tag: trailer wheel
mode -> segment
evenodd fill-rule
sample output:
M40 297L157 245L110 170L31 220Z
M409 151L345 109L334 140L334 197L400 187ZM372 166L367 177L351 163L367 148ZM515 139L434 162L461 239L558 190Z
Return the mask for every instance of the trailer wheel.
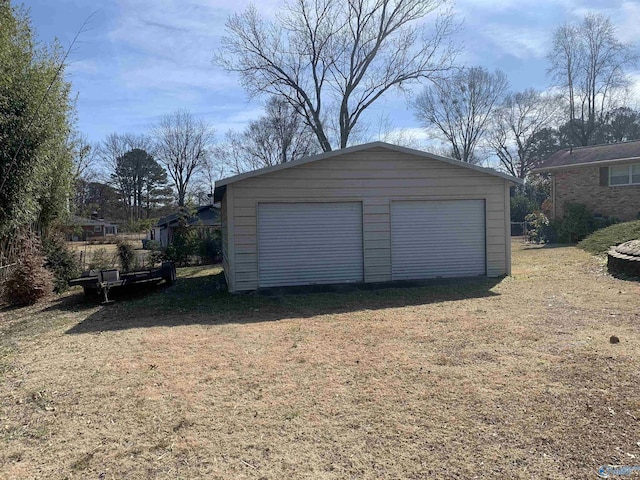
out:
M95 296L97 295L97 291L95 288L87 287L83 287L84 293L84 295L88 297Z
M176 270L174 262L163 262L161 268L162 277L167 284L171 285L175 282L176 278Z

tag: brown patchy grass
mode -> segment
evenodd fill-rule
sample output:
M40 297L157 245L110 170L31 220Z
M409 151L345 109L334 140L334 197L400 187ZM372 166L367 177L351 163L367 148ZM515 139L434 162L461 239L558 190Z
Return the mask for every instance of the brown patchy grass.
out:
M207 291L217 270L188 269L179 284L148 297L129 299L108 307L86 304L72 296L48 306L0 312L0 365L0 477L5 478L197 478L313 479L372 478L593 478L601 464L640 465L640 345L640 284L610 278L598 259L572 247L550 248L514 244L512 278L475 284L269 298L212 294L206 304L201 290ZM618 345L608 343L613 333L621 339Z

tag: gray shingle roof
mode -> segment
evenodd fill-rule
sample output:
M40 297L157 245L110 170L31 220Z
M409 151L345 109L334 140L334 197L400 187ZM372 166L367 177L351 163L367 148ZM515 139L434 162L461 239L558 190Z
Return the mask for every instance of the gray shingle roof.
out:
M87 218L79 217L81 216L72 215L67 224L77 226L92 226L99 225L114 226L115 224L105 220Z
M183 216L187 216L187 222L189 225L218 226L220 225L220 215L219 208L212 205L205 205L203 206L196 207L195 212L191 212L187 209L167 216L160 219L157 224L158 227L173 225L177 225L180 217ZM192 217L191 213L195 214Z
M583 147L560 150L539 165L534 171L542 171L564 167L578 165L585 165L601 163L605 163L628 160L640 159L640 141L631 141L631 142Z

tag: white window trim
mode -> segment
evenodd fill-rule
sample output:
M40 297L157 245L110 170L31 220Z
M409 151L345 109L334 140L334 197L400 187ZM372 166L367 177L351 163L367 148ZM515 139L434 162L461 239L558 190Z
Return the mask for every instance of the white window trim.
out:
M635 164L627 164L628 181L627 183L611 185L612 170L613 166L608 166L608 183L610 187L614 187L634 185L640 185L640 182L632 182L633 170L633 166L637 166L640 167L640 163ZM617 168L624 165L616 165Z

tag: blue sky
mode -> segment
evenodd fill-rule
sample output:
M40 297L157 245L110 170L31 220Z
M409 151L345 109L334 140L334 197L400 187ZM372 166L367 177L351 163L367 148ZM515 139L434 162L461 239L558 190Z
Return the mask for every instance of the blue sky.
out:
M239 129L261 114L261 100L248 98L235 76L212 64L211 59L224 32L224 22L230 14L245 9L247 0L61 0L28 0L24 3L30 10L34 26L41 40L50 41L57 37L67 47L83 21L98 8L85 32L71 55L68 74L78 98L79 129L93 141L100 141L110 132L142 133L162 115L179 108L185 108L209 121L217 130L220 139L228 129ZM563 22L577 20L588 12L599 12L610 16L617 28L620 40L640 43L640 0L460 0L454 5L459 19L464 22L456 38L464 47L460 61L467 65L481 65L492 70L498 68L505 71L514 91L530 87L543 89L548 87L545 56L554 28ZM381 116L388 115L395 128L418 129L405 95L389 94L371 110L368 120L375 124ZM260 11L269 17L277 14L281 0L263 0L256 3ZM633 73L636 97L640 104L640 67Z

